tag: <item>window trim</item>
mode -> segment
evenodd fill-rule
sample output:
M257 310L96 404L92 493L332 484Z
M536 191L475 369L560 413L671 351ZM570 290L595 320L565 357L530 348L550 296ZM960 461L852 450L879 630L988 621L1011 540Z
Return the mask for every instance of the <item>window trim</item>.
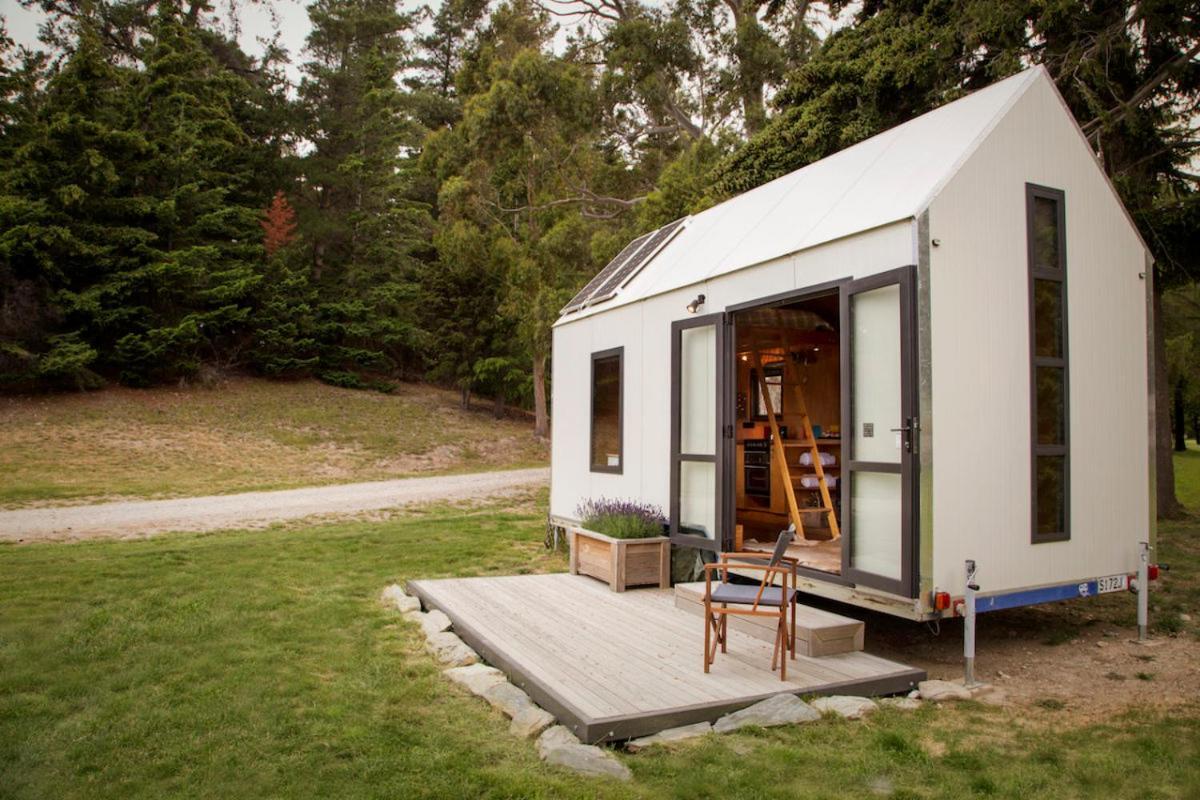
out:
M624 355L624 346L591 353L589 384L589 426L588 430L589 440L589 469L591 473L623 474L624 458ZM614 467L605 465L597 465L595 457L595 400L596 382L595 377L596 361L612 358L617 358L618 386L618 449L619 465Z
M1028 317L1030 368L1031 516L1031 544L1071 540L1070 384L1067 252L1067 232L1065 216L1065 191L1026 182L1026 214ZM1039 367L1061 368L1063 372L1063 444L1038 444L1037 371ZM1064 508L1062 531L1038 533L1038 460L1040 456L1061 456L1064 462L1063 498ZM1061 283L1061 318L1062 358L1037 355L1035 283L1038 279ZM1034 232L1034 207L1037 198L1054 201L1057 209L1058 243L1058 269L1037 268Z

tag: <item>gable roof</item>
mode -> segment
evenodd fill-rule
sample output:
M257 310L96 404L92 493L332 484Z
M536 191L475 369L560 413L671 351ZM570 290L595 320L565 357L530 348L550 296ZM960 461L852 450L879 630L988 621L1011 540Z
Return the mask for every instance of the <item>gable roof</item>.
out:
M831 241L919 215L1009 109L1035 80L1052 80L1041 66L1023 71L690 217L677 235L653 257L625 287L609 299L563 315L563 322L697 283Z

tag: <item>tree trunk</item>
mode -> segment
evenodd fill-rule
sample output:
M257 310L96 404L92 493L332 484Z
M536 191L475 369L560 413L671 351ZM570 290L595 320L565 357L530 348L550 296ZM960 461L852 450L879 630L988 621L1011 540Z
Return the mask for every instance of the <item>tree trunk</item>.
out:
M461 386L460 393L460 407L464 410L469 410L470 406L470 390L469 386L465 384Z
M1192 422L1193 441L1200 443L1200 415L1193 415Z
M1173 427L1175 452L1186 452L1186 427L1184 396L1184 381L1181 379L1175 382L1174 391L1174 422Z
M1171 430L1171 403L1162 319L1162 283L1156 276L1153 293L1153 317L1152 324L1155 374L1154 379L1155 386L1156 458L1156 496L1158 517L1167 519L1178 518L1182 510L1176 497Z
M540 438L547 438L549 434L549 419L547 405L545 374L545 367L546 357L542 355L535 355L532 364L532 372L534 396L535 425L534 436Z
M505 399L503 391L498 390L495 394L494 399L493 413L495 419L502 419L505 412Z

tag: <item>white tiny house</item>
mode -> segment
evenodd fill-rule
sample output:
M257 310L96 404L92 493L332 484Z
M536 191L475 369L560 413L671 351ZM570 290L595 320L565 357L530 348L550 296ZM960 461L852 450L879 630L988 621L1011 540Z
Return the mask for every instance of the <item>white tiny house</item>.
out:
M984 610L1111 591L1137 568L1140 543L1154 539L1149 253L1050 78L1041 67L1020 73L786 176L631 242L566 308L553 329L551 517L572 525L580 502L593 498L629 498L658 505L669 515L672 546L708 553L757 548L793 521L803 534L791 553L802 561L804 591L917 619L933 619L966 590L965 561L975 560Z

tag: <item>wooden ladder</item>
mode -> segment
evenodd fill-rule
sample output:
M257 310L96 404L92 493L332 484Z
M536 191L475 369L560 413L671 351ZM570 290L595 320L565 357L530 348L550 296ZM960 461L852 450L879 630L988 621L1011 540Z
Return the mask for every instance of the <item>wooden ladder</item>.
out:
M840 530L836 516L836 510L829 491L826 475L808 412L799 376L789 356L790 351L785 341L781 341L783 374L781 390L790 385L794 390L803 430L804 440L785 444L781 437L778 422L765 378L764 362L757 342L752 345L760 394L767 414L768 422L772 435L772 464L778 464L781 469L789 516L801 538L807 538L799 512L820 512L825 514L834 540L840 539ZM818 507L800 509L797 502L790 468L786 456L787 448L806 448L811 455L813 472L818 477L818 488L822 505Z

